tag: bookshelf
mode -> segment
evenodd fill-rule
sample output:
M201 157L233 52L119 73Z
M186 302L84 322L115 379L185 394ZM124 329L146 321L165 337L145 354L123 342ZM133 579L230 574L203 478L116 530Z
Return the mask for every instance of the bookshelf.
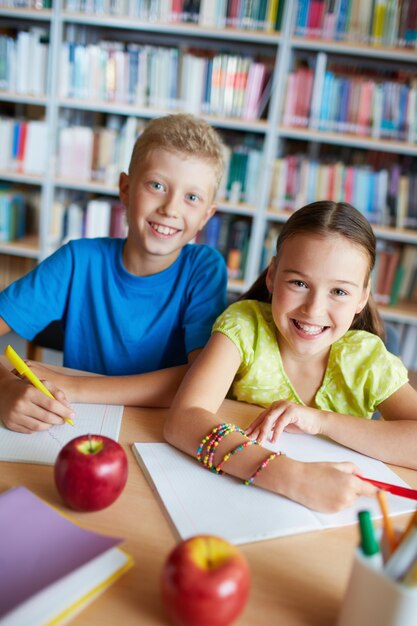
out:
M287 189L292 166L300 179L308 171L314 177L313 165L345 167L365 185L366 193L358 195L358 202L373 195L367 177L371 171L372 181L381 170L390 170L384 185L391 184L391 167L401 167L402 184L410 191L416 172L417 140L417 80L412 78L417 66L417 24L412 28L402 13L403 1L341 0L337 4L316 0L248 2L181 2L175 1L82 3L77 0L58 0L51 3L14 7L11 0L0 0L0 33L17 40L23 30L44 48L36 53L47 60L45 77L38 77L32 92L3 79L4 63L0 41L0 106L2 118L45 123L34 134L34 145L44 145L43 157L21 167L14 156L7 165L0 159L0 183L27 196L30 213L28 232L23 238L13 242L0 241L0 259L27 259L21 268L39 262L60 245L69 221L69 207L80 209L72 221L79 226L90 200L106 198L110 208L117 202L117 173L126 167L133 139L149 118L183 109L202 115L219 130L230 149L229 176L219 198L219 229L229 227L238 248L243 240L244 252L231 256L230 291L241 292L254 281L267 257L266 236L288 217L290 210L324 195L323 187L308 191L295 184L293 197ZM356 88L361 76L367 77L372 93L381 89L380 99L385 97L384 86L406 90L415 113L395 127L393 113L390 126L366 120L356 127L321 115L316 92L329 73L335 82L326 86L338 97L342 82L345 94ZM374 228L379 241L392 245L417 247L417 205L415 222L407 222L407 197L402 193L401 216L397 200L378 214ZM70 143L77 134L90 151L97 141L101 146L119 136L118 160L73 172L64 156L80 148ZM250 66L261 85L250 108L247 88L237 97L237 82L233 83L235 91L229 92L226 82L207 96L207 75L237 75L245 69L247 81ZM383 317L417 331L417 304L409 300L381 308ZM289 80L302 70L301 111L292 110L288 102ZM95 81L102 53L114 72ZM142 83L136 64L143 56L152 71ZM225 12L233 6L241 11L233 16ZM385 13L372 14L376 7L385 6ZM127 71L124 82L114 78ZM129 72L136 71L134 88ZM43 159L43 173L39 173L39 161ZM331 6L341 14L330 14ZM170 82L170 90L160 88ZM277 187L277 167L281 178Z
M373 291L377 296L382 317L396 326L399 332L401 355L408 368L417 369L417 301L414 296L415 255L417 250L417 222L413 218L413 187L416 177L417 136L416 132L417 4L393 0L383 0L379 2L350 0L334 3L300 0L288 8L286 16L288 31L282 31L282 41L289 38L286 68L287 83L281 106L276 137L275 161L272 187L278 172L283 169L285 179L272 188L264 220L272 230L278 230L279 224L287 219L288 212L313 200L328 197L347 200L365 213L371 222L378 240L377 264L375 269ZM379 293L380 275L387 276L389 270L383 271L382 258L387 253L398 256L396 272L403 271L403 284L394 297L394 281L387 292ZM405 268L405 257L413 263L412 272ZM405 275L408 271L409 291L405 287ZM394 169L398 175L399 185L394 184ZM341 20L346 23L338 32ZM332 111L332 102L338 103ZM402 251L413 250L412 255ZM333 194L324 191L332 188ZM378 195L383 188L386 194ZM295 93L291 96L291 85Z
M116 70L126 63L123 52L144 54L152 76L160 76L166 63L179 84L188 85L177 66L187 64L191 77L199 81L198 62L215 58L213 62L235 59L248 73L262 65L264 73L258 80L266 87L266 76L273 73L280 37L276 31L248 28L248 16L242 20L241 28L225 28L214 21L207 5L205 25L166 21L166 13L156 22L139 15L84 14L75 2L55 2L51 8L32 9L23 7L4 6L0 7L0 30L16 42L16 59L19 55L20 33L34 33L42 27L44 40L48 41L47 75L43 92L35 95L28 89L16 89L16 78L9 81L2 79L0 59L0 105L3 115L9 122L42 119L44 124L46 152L43 173L35 176L12 155L0 170L0 181L30 192L33 186L40 192L34 231L18 243L0 242L0 254L16 254L16 250L38 262L52 252L61 241L62 205L67 208L76 202L87 203L90 198L106 196L110 201L117 201L117 173L126 167L135 136L147 119L173 111L184 110L204 115L208 121L216 125L237 153L250 152L257 155L258 167L270 129L268 117L259 117L241 97L241 108L232 111L223 97L223 107L190 101L190 94L184 89L173 94L159 93L158 82L149 79L145 87L136 86L135 98L131 93L119 93L119 84L111 94L106 82L104 94L90 89L93 81L86 77L86 65L91 65L97 60L98 48L108 49L108 61L115 64ZM117 147L122 156L118 163L111 163L102 177L95 172L82 176L88 169L78 158L78 169L72 170L65 155L84 147L70 144L76 133L91 148L92 141L86 128L111 127L114 133L123 135L124 144ZM226 190L220 202L222 214L243 218L252 226L257 220L257 195L253 189L249 199L236 189L232 195ZM240 278L230 280L231 289L239 291L249 279L242 270ZM250 251L246 269L254 265L254 254ZM164 3L152 2L147 5L158 7ZM258 106L268 106L266 100ZM250 147L244 144L249 137ZM113 10L119 3L112 3Z

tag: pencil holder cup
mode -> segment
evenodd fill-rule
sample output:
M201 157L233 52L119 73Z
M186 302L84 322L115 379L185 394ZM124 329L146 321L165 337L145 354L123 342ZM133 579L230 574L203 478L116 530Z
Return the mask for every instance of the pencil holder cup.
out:
M364 557L361 551L357 550L355 554L353 566L338 621L336 626L370 626L374 624L380 626L415 626L417 613L417 587L408 587L389 578L382 569L377 569L370 563L371 559Z

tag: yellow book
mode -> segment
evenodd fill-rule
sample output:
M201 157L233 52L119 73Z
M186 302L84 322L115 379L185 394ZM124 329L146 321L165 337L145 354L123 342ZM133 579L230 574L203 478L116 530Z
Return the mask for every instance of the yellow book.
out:
M2 626L56 626L67 622L115 581L134 564L132 557L116 546L121 543L120 539L103 535L81 528L21 485L0 494L0 551L1 557L0 622Z
M384 25L386 9L386 0L376 0L374 8L374 16L372 28L372 41L374 45L378 45L381 43L384 31Z
M268 0L267 13L266 13L267 30L274 30L277 14L278 8L278 4L279 0Z

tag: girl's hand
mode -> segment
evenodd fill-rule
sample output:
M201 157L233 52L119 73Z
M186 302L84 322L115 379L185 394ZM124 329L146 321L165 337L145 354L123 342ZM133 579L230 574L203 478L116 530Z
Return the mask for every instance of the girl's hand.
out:
M73 419L74 413L63 392L47 381L42 381L55 397L55 399L50 398L26 381L16 376L14 380L6 379L2 380L0 387L0 415L5 426L11 430L23 433L29 433L46 430L53 425L64 424L64 418Z
M269 439L273 442L277 441L280 435L284 430L288 432L297 433L302 432L310 434L320 434L324 415L322 411L294 403L284 400L280 400L273 403L255 419L245 431L248 436L262 443Z
M374 497L377 491L375 487L354 475L360 471L354 464L349 462L331 463L318 462L304 463L293 461L299 466L294 468L293 478L285 495L314 510L329 513L333 513L352 506L358 497L363 496Z

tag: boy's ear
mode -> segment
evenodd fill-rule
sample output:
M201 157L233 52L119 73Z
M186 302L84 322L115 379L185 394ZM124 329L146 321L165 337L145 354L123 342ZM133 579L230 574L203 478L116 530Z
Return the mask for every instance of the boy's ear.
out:
M129 177L126 173L122 172L119 177L119 195L121 202L126 206L124 207L128 207L129 201Z
M218 208L216 204L214 204L207 208L207 209L201 221L199 226L199 230L201 230L212 216L214 215Z
M275 274L276 261L276 257L273 257L271 260L267 270L266 279L266 285L268 290L271 295L273 291L273 286Z

